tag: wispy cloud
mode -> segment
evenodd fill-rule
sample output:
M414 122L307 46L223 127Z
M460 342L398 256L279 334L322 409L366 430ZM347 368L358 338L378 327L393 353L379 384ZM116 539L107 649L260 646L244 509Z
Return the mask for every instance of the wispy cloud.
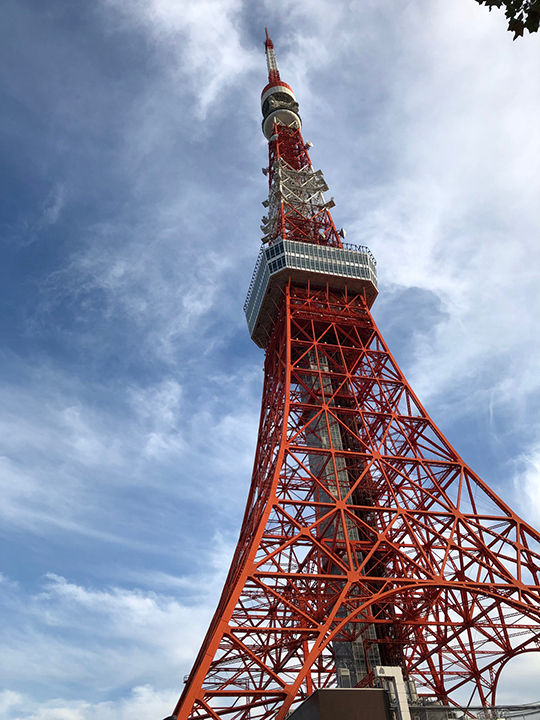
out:
M130 490L153 492L157 513L161 502L179 497L205 507L207 512L222 512L222 499L234 488L241 488L240 496L234 503L241 507L251 466L257 414L256 402L250 397L249 406L234 415L228 406L231 392L247 392L253 378L242 379L224 375L205 384L184 398L181 384L170 376L144 388L126 384L122 394L115 387L115 399L122 404L116 409L104 406L97 408L81 396L94 389L40 370L27 375L28 389L6 385L0 386L3 399L3 411L0 415L0 486L2 498L0 514L11 526L44 534L62 531L100 536L104 540L123 542L113 529L122 513L121 495ZM138 519L132 518L132 534L135 543ZM179 508L176 515L180 519L185 508ZM58 392L64 384L64 395Z
M104 6L115 11L127 21L143 28L153 39L159 48L169 52L169 72L178 74L181 79L188 82L197 100L200 119L204 119L209 108L218 98L223 96L229 86L238 82L245 73L259 65L259 58L253 49L245 46L240 33L245 6L242 0L203 0L195 4L185 0L152 0L148 2L133 0L127 3L116 0L102 0Z
M175 691L159 691L149 685L143 685L132 689L128 696L115 701L105 701L93 703L82 700L72 700L59 698L39 703L30 695L8 691L0 692L0 711L4 720L146 720L150 717L161 717L170 713L176 702Z
M41 202L38 207L34 207L29 209L24 216L19 219L17 223L8 228L6 238L21 247L27 246L42 239L44 232L53 227L59 220L62 212L66 203L66 193L64 183L58 183Z
M395 80L388 88L391 94L381 111L385 128L391 115L394 129L390 137L395 173L390 182L376 183L353 196L347 209L351 215L355 204L363 209L350 227L354 235L371 246L379 260L382 288L389 282L405 288L413 286L427 290L439 299L444 311L434 332L417 336L416 356L410 364L412 382L422 398L429 402L473 381L480 392L497 388L498 401L520 403L527 394L538 390L538 335L534 330L538 313L539 250L532 238L540 220L536 199L540 194L540 180L531 160L540 149L533 127L540 110L540 97L530 74L520 70L534 63L538 50L533 44L518 47L502 42L504 27L496 33L497 19L478 16L477 8L461 3L450 6L437 3L428 9L413 6L403 15L402 62L394 66ZM530 137L535 150L523 142L523 137Z
M52 712L51 708L85 709L82 717L95 717L91 713L102 707L99 698L112 693L119 687L133 687L136 695L148 692L159 705L159 696L169 699L171 693L163 688L180 688L183 675L188 671L215 606L230 558L231 548L218 537L213 539L216 550L198 579L168 576L164 573L138 577L141 583L170 591L183 589L186 600L151 590L131 589L115 586L94 588L74 583L54 574L46 576L37 591L31 594L5 577L0 584L0 599L4 621L0 629L3 648L4 681L16 691L3 694L1 703L18 717L21 696L31 688L45 688L52 683L70 700L39 704L39 712ZM94 690L84 701L76 701L78 689L90 684ZM111 710L131 703L128 698L110 703ZM161 689L158 694L149 687L136 690L139 684L151 684ZM155 657L154 670L149 672L148 657ZM26 708L22 717L35 717ZM30 700L29 707L37 707L35 700Z
M514 483L521 513L537 528L540 524L540 442L537 441L525 451L515 460L514 467ZM538 435L540 437L540 431L537 431Z

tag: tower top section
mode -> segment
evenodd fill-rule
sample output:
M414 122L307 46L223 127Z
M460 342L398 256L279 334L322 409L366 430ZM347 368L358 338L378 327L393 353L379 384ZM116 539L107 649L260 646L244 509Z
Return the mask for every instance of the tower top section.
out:
M292 89L289 85L281 80L275 55L273 43L268 34L268 30L266 29L265 49L268 72L268 83L262 91L261 100L261 108L263 116L262 129L266 138L270 140L274 133L274 122L278 121L285 125L301 129L301 121L298 111L298 104Z
M312 144L303 141L297 102L291 87L281 80L271 39L266 31L265 47L268 73L268 82L261 95L262 129L268 142L269 162L262 170L269 179L269 196L262 203L267 210L261 225L263 247L259 255L244 308L251 337L262 349L267 347L273 332L275 314L286 284L316 288L322 287L359 296L370 306L377 295L376 263L368 248L344 243L345 231L336 229L330 211L334 204L334 198L324 198L328 188L321 170L314 170L308 152Z
M280 80L280 76L275 56L273 43L268 34L268 30L269 29L265 28L266 37L265 44L265 49L267 62L268 74L269 82L278 81Z

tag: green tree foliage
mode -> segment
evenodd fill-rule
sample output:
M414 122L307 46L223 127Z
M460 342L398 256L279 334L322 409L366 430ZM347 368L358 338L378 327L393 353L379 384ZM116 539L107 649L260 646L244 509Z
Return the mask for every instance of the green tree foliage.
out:
M531 33L539 31L540 22L540 0L475 0L480 4L488 5L490 12L493 7L501 8L505 7L505 15L508 20L508 30L514 33L514 40L519 36L523 36L525 29Z

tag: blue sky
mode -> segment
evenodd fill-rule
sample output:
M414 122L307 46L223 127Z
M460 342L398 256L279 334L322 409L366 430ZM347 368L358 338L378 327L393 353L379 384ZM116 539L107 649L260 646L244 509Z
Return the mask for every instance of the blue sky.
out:
M381 293L373 312L394 354L429 411L472 468L533 525L540 526L539 135L538 37L511 40L502 12L489 12L472 0L332 0L199 0L97 0L93 2L4 0L1 34L1 121L0 410L1 661L0 716L9 720L141 720L170 713L211 616L238 534L254 456L262 381L262 352L249 341L242 306L259 246L266 154L259 118L259 96L265 82L264 27L269 26L282 74L297 94L314 165L323 170L337 205L332 214L349 241L368 245L377 257ZM536 701L540 657L529 654L507 666L499 700L510 702Z

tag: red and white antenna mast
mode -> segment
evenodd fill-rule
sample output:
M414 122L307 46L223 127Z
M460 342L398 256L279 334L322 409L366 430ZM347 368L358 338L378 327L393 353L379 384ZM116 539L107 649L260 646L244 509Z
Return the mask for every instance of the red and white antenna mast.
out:
M274 47L272 42L268 34L267 28L265 28L266 37L265 46L269 82L278 81L280 80L280 76L274 51Z
M342 248L340 236L334 225L329 209L335 205L332 197L328 202L323 195L328 189L321 170L314 171L308 153L309 143L305 143L302 137L298 102L291 87L281 80L272 42L267 31L265 45L269 82L262 91L261 102L263 133L269 142L269 166L262 171L269 176L269 199L262 204L270 210L264 218L261 228L264 234L262 242L272 244L279 240L287 240Z

